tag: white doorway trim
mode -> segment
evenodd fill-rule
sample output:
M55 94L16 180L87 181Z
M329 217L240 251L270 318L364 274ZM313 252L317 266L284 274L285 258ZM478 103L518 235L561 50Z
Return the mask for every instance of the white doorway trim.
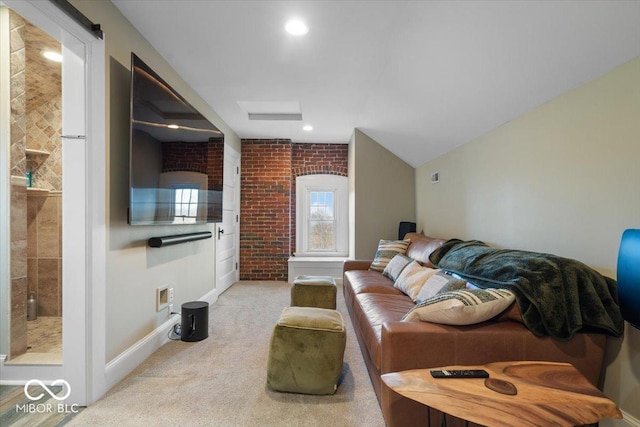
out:
M4 353L10 353L10 312L11 308L10 295L10 285L11 281L10 268L10 212L9 207L11 202L10 155L10 78L11 74L9 61L10 55L10 39L9 24L10 20L8 11L0 6L0 232L0 236L4 236L0 242L0 278L0 327L0 353L5 357ZM0 360L0 365L4 363L4 360Z
M216 224L216 292L218 296L239 280L239 245L240 223L239 219L240 195L240 153L229 144L225 143L224 148L223 211L223 222Z
M69 219L80 222L74 224L75 232L72 236L73 240L80 239L81 243L68 258L66 251L63 260L63 363L62 367L29 366L25 365L1 366L3 383L20 383L36 377L44 382L62 378L72 384L68 404L88 405L106 392L105 375L105 306L106 211L105 206L106 188L105 153L105 42L94 37L51 2L11 0L4 0L3 3L62 43L65 50L76 55L80 68L74 69L86 83L80 92L84 98L84 129L78 129L78 134L87 136L84 141L80 140L70 151L68 160L81 162L82 167L70 176L78 180L72 188L69 196L80 197L72 212L63 209L64 223L70 224ZM68 125L63 131L67 135L75 130ZM68 236L64 231L63 247ZM65 174L70 172L65 164Z

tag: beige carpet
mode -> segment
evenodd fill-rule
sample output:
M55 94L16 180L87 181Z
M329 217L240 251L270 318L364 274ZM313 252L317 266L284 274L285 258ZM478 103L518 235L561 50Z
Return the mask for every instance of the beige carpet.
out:
M344 359L343 378L336 394L331 396L312 396L274 392L266 388L266 369L270 335L283 307L289 304L289 284L282 282L239 282L226 291L210 308L209 337L203 341L192 343L173 341L166 344L112 389L100 400L83 411L70 422L69 426L347 426L385 426L339 287L338 294L338 309L343 315L347 329L347 345Z

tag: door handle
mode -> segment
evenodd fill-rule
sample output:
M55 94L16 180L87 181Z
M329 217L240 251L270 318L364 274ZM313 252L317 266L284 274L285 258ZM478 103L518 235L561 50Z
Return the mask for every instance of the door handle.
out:
M221 228L219 228L218 231L218 240L220 240L221 235L224 234L224 230Z

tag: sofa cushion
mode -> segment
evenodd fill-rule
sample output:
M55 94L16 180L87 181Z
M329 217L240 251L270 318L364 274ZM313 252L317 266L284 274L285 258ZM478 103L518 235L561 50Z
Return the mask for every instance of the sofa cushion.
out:
M434 297L438 293L451 291L466 288L467 282L464 280L454 277L443 272L439 271L438 273L431 276L425 283L420 290L416 299L418 304L430 298Z
M429 255L435 250L444 244L447 240L434 238L418 233L407 233L404 238L412 241L406 252L406 255L419 262L424 266L434 268L434 266L429 259Z
M403 321L423 321L453 325L468 325L486 321L499 314L511 305L515 300L515 296L512 292L502 289L468 289L441 293L417 305L404 316Z
M356 296L354 306L354 318L351 320L359 324L357 328L361 333L361 337L364 341L371 357L378 370L380 369L381 354L380 353L381 331L382 324L386 322L400 321L407 311L413 307L414 303L404 294L395 295L389 294L361 293Z
M421 266L417 261L411 261L402 271L395 282L394 286L410 297L412 301L415 302L421 289L431 276L435 275L439 270Z
M377 272L368 270L352 270L344 273L344 279L350 286L353 294L368 293L377 293L386 294L403 295L402 292L394 287L394 283L388 278Z
M387 265L396 254L405 254L410 242L409 240L380 240L373 262L371 263L370 270L377 271L382 273Z
M383 271L382 274L390 279L395 282L400 274L404 269L408 265L413 261L412 259L403 254L396 254L387 265Z

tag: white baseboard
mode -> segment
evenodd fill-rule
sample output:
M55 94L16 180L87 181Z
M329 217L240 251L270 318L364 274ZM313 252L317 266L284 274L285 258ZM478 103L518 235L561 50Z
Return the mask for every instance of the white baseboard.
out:
M218 289L214 288L198 300L208 302L210 305L216 302L218 298L219 294Z
M175 324L180 322L180 315L175 315L142 339L119 355L106 365L105 371L106 385L106 391L123 379L139 365L156 351L163 345L169 341L168 334ZM216 289L214 288L198 300L212 304L217 301L219 295ZM179 306L175 311L180 310Z
M180 323L180 316L175 315L161 325L142 339L119 355L107 364L105 368L105 391L110 389L116 384L127 376L133 370L162 346L169 341L168 335L174 324Z
M599 427L640 427L640 420L625 412L626 411L621 411L624 419L613 419L611 418L605 419L599 422Z
M640 427L640 420L632 416L624 411L621 411L623 415L623 422L626 423L626 427Z

